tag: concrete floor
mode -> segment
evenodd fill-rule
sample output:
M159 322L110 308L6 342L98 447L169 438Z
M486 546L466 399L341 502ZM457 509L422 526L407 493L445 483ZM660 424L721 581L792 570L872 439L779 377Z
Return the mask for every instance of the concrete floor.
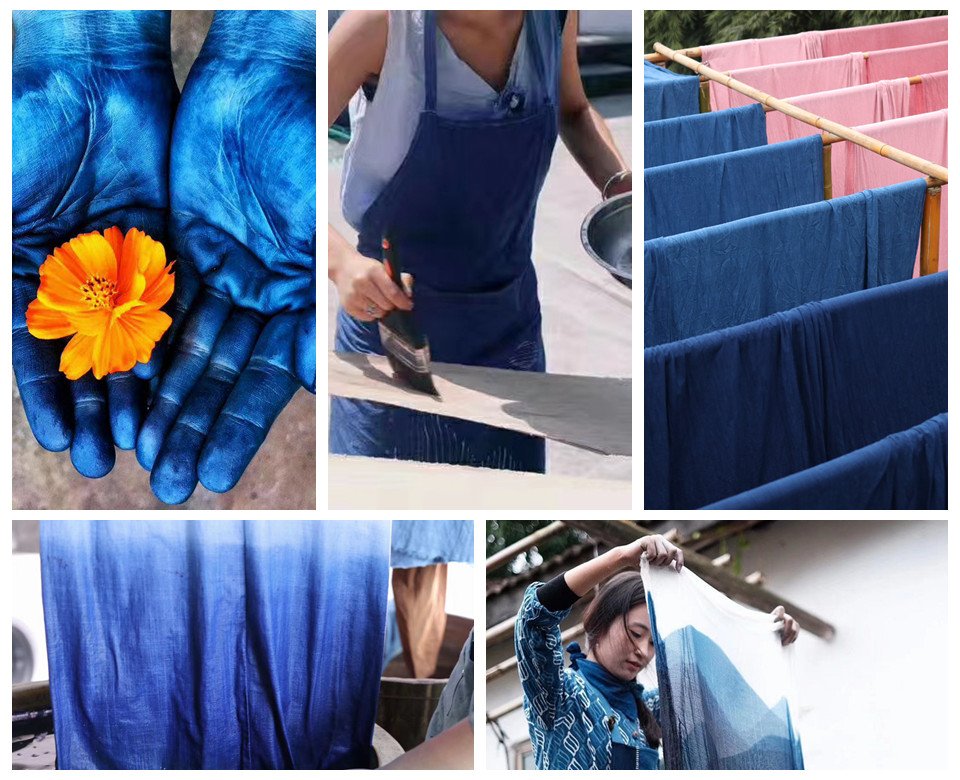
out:
M583 218L599 200L599 195L562 143L558 140L551 166L539 202L534 235L534 260L539 280L548 372L624 377L632 375L631 329L633 294L594 263L582 248L579 232ZM631 479L631 458L600 455L563 444L547 442L548 472L627 480ZM604 116L617 144L630 165L632 155L631 134L632 124L630 96L614 96L596 99L593 106ZM343 145L328 140L328 220L350 241L355 241L356 233L347 225L340 212L339 201ZM329 346L333 344L337 298L335 287L328 285Z
M29 429L14 381L13 388L12 443L13 509L170 509L154 497L149 486L149 474L141 468L132 452L118 452L116 465L110 474L99 480L86 479L75 472L69 460L69 453L50 453L40 448ZM278 419L262 447L237 486L226 494L214 494L200 486L188 501L176 508L189 509L313 509L316 505L316 398L301 389ZM213 14L208 11L173 11L171 39L175 74L181 89L208 30Z

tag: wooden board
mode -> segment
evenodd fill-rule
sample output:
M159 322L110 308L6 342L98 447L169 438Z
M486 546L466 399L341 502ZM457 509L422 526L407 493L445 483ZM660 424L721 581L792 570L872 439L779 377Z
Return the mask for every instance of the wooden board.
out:
M431 464L397 460L333 455L329 457L328 502L330 509L472 509L614 509L631 510L631 489L629 481L601 480L439 464Z
M394 379L386 357L377 355L330 352L328 362L329 394L382 403L481 423L510 430L539 436L608 455L631 455L631 427L632 381L628 378L600 377L540 373L441 363L432 364L434 380L440 399L403 387Z

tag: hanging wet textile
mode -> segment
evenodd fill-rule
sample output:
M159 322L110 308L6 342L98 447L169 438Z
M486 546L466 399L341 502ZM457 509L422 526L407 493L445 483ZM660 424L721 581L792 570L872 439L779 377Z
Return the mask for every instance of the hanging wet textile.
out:
M787 62L815 59L822 57L822 50L818 31L806 31L801 33L761 39L751 39L732 41L718 44L704 45L700 47L701 61L704 65L724 72L736 69L765 66Z
M369 767L384 632L390 547L390 521L122 521L43 521L41 528L42 585L58 765L62 769L325 769Z
M457 520L393 520L392 525L391 557L390 564L392 568L411 568L450 562L463 562L472 563L474 559L473 521Z
M870 52L869 57L866 61L866 72L865 81L872 82L880 80L914 76L927 72L935 72L947 69L947 41Z
M943 413L907 430L892 434L879 441L832 460L712 504L707 509L884 509L947 509L947 414Z
M823 57L857 51L867 52L904 47L947 40L948 34L948 16L941 16L880 24L823 31L819 33Z
M823 200L823 146L819 137L809 137L785 143L742 150L651 168L644 169L644 240L670 236L781 209L786 209Z
M650 566L644 557L640 568L646 594L655 648L665 769L673 770L765 770L804 769L798 725L799 710L792 669L793 647L782 647L778 623L773 616L735 603L685 567L679 574L671 568Z
M947 66L947 42L869 52L869 58L858 52L816 59L732 70L730 74L733 78L778 98L846 88L887 79L895 79L944 70ZM752 99L715 81L710 81L711 106L715 111L748 104Z
M649 168L734 151L767 145L764 112L759 103L725 111L717 111L644 123L644 167Z
M860 53L851 53L828 58L807 60L725 71L735 79L777 98L851 87L866 83L866 61ZM712 80L710 84L712 110L721 110L754 102L751 98Z
M910 168L851 143L843 142L833 144L832 163L834 193L837 197L912 179L923 175ZM948 166L948 112L943 110L855 128L877 140L937 164ZM946 270L948 257L948 185L941 189L940 214L939 270ZM917 264L914 273L918 272Z
M755 216L729 223L644 242L644 346L666 343L737 325L806 303L910 278L914 264L926 188L922 179L885 188Z
M948 72L944 70L933 73L922 74L920 83L912 85L910 99L910 115L914 115L946 109L948 105Z
M856 52L872 52L883 49L899 48L947 40L947 15L922 19L824 31L807 31L802 33L761 39L744 40L701 46L701 61L710 67L722 71L834 56Z
M699 113L699 77L695 75L682 75L644 61L644 122L652 121Z
M841 456L947 411L947 272L805 305L762 320L688 340L645 350L644 508L648 509L698 508Z
M893 119L909 115L913 88L907 79L896 79L841 89L784 98L794 106L850 127ZM818 135L823 131L812 125L793 118L780 111L773 110L766 114L766 126L768 141L772 144L803 137Z

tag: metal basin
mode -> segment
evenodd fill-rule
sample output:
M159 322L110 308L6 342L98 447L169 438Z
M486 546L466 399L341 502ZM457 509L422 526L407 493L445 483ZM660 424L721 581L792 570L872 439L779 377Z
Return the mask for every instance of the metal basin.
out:
M627 286L632 288L632 193L626 193L613 197L599 204L586 215L581 228L581 241L588 254L619 281Z

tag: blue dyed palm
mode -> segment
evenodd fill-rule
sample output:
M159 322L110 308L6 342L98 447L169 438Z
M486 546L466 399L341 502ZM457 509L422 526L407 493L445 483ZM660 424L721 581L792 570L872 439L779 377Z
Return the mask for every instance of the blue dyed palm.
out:
M86 477L102 477L113 468L116 447L133 449L144 412L145 383L131 373L114 374L99 382L91 374L71 383L58 370L64 341L41 341L27 333L25 313L39 286L38 268L51 250L78 234L117 225L124 231L136 225L160 241L165 239L168 207L167 169L171 124L178 94L170 61L170 12L17 12L13 13L16 37L13 58L12 154L13 316L12 360L26 416L37 441L47 450L60 451L70 447L73 466ZM148 378L154 367L138 365L137 375Z
M314 391L316 367L315 266L316 231L315 20L314 12L218 12L188 79L176 118L171 159L171 232L180 276L197 276L190 311L174 321L171 348L156 395L137 442L138 459L151 473L151 486L158 497L169 504L186 501L199 482L212 491L224 492L236 485L275 420L300 385Z

